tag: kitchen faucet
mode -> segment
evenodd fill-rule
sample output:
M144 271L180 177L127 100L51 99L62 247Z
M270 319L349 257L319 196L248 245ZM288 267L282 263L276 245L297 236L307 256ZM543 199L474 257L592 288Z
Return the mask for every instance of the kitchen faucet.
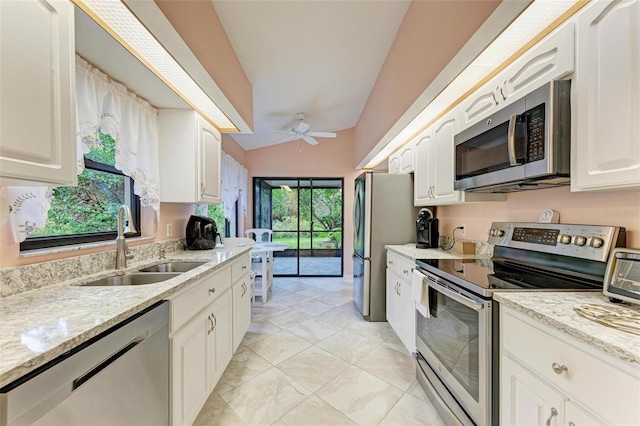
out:
M117 223L116 254L116 262L115 269L122 269L127 267L127 259L133 259L134 255L130 253L124 236L125 233L135 233L137 232L134 225L131 211L129 206L122 204L118 210ZM126 219L124 218L126 213Z

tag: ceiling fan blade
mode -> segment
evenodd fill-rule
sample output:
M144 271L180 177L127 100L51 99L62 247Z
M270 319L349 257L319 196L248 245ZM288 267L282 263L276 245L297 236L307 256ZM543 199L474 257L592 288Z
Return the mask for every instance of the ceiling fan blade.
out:
M307 132L306 134L309 136L319 137L326 138L334 138L336 137L336 133L328 132Z
M301 121L294 127L293 131L301 133L303 133L307 132L309 128L309 124Z
M303 140L304 140L311 145L317 145L318 143L318 141L311 137L306 134L303 134L302 136Z
M299 139L300 138L296 135L291 135L283 139L276 142L275 143L277 144L291 141Z

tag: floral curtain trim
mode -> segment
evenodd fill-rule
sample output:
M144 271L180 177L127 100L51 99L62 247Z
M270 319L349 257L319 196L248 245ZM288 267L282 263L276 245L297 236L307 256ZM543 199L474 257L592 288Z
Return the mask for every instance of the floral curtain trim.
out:
M223 214L226 219L231 219L233 212L233 207L239 198L240 202L245 218L247 215L246 202L246 198L248 175L248 171L232 157L222 151L221 166L221 190L223 206Z
M30 233L45 226L48 216L48 212L52 199L53 187L45 186L37 187L10 187L0 188L1 194L11 208L9 219L11 222L14 241L21 242L25 240Z
M84 168L83 155L100 143L97 131L110 135L116 143L116 162L115 167L134 180L134 192L140 199L142 207L152 207L158 214L160 205L159 188L159 168L158 153L159 139L157 110L148 103L127 90L125 86L111 80L104 74L76 55L78 126L78 156L79 172Z

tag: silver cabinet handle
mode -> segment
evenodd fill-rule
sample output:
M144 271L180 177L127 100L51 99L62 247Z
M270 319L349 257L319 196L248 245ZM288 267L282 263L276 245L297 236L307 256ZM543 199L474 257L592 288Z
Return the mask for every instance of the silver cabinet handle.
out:
M389 264L391 264L392 266L393 262L392 260L391 260L389 260Z
M396 293L399 297L400 295L400 285L401 285L400 283L396 283Z
M505 99L506 101L506 97L503 91L503 88L505 84L506 86L506 82L505 80L501 86L500 86L499 90L501 95L504 101Z
M570 421L568 424L568 426L576 426L574 422Z
M242 270L246 270L247 266L246 265L242 265Z
M405 275L408 274L409 271L405 269L404 268L403 272Z
M216 290L215 288L209 288L208 293L210 294L214 294Z
M213 325L211 330L212 332L215 328L217 324L217 319L215 315L213 314L210 315L213 317Z
M566 365L562 365L554 362L552 365L552 368L555 373L559 375L560 375L564 372L567 372L568 370L567 366Z
M495 105L498 105L498 101L495 95L495 91L492 91L492 95Z
M546 421L546 426L551 426L551 421L553 417L558 415L558 411L553 407L552 406L550 414Z
M208 335L213 331L214 325L213 321L211 317L211 314L210 316L209 314L208 319L211 324L211 328L210 328L207 333Z
M200 186L200 196L202 197L204 195L205 191L205 186L203 182L202 182Z

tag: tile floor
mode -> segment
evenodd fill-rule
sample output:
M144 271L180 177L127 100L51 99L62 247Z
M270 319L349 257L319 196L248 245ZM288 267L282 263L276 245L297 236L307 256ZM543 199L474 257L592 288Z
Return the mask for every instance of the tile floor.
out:
M253 322L242 343L195 422L196 425L381 425L443 425L442 421L415 380L415 368L412 359L387 322L371 323L363 321L352 302L352 280L340 278L275 278L272 293L265 305L258 300L253 307Z

